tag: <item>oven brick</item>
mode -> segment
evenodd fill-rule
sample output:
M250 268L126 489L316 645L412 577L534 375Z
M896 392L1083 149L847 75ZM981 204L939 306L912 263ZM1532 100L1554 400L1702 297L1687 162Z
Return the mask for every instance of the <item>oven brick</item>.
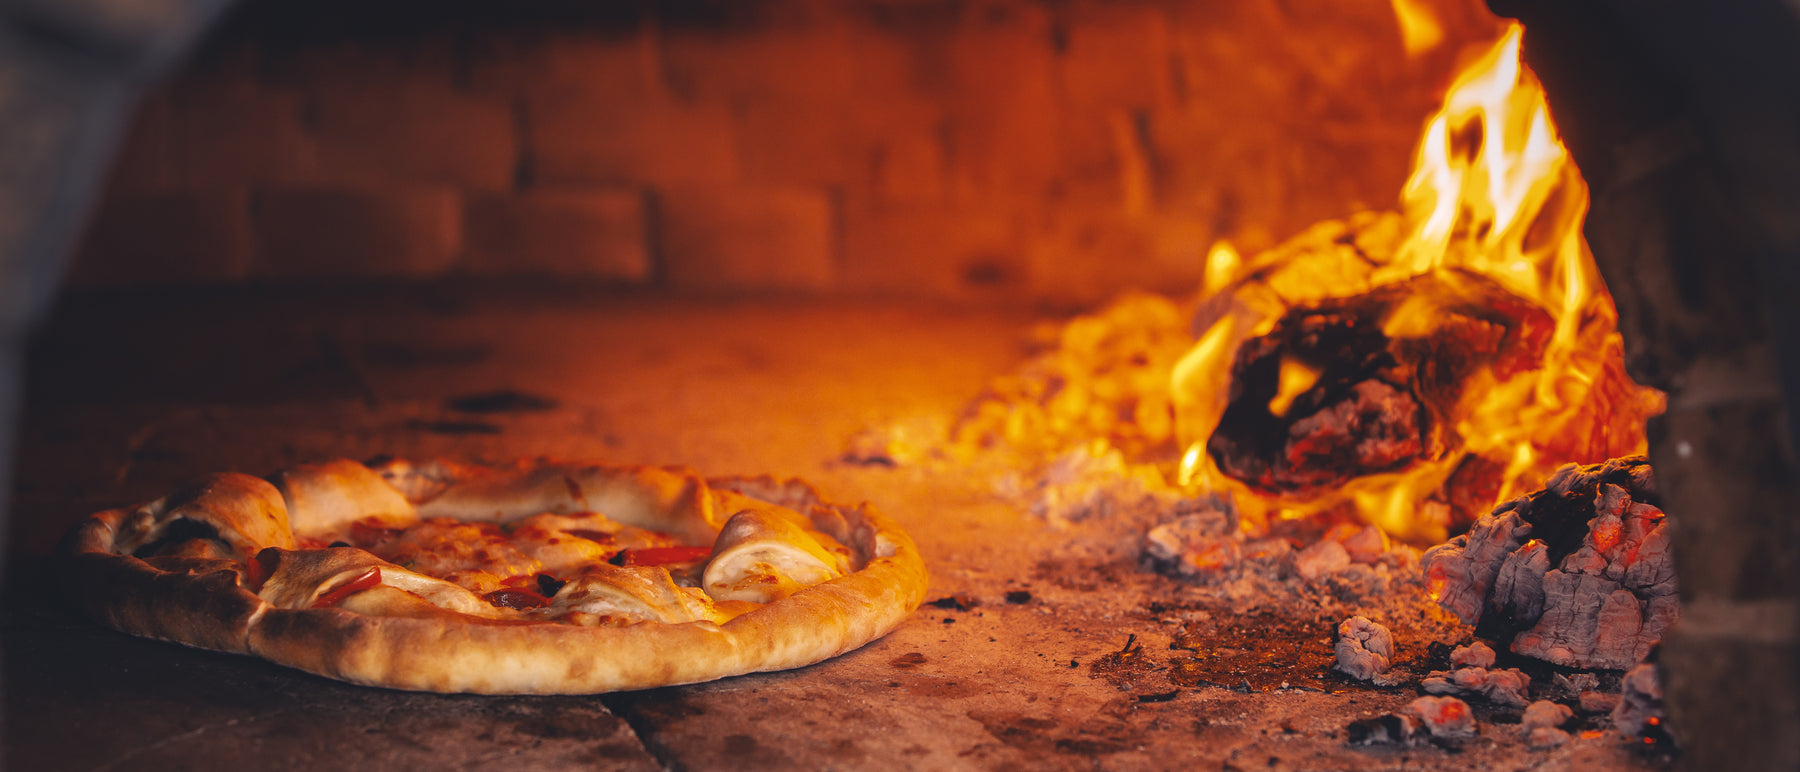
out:
M169 96L170 122L169 158L179 184L188 187L241 187L268 184L304 184L317 168L315 147L302 127L299 95L283 89L262 86L246 78L228 76L177 82Z
M664 70L657 37L644 25L611 24L598 27L576 25L493 32L470 37L459 44L459 83L476 92L512 96L539 89L578 88L592 99L605 102L636 102L665 92Z
M574 33L551 36L522 62L509 63L510 75L489 77L483 88L505 88L520 100L525 183L553 186L595 184L718 185L738 179L733 112L723 98L705 98L670 80L656 37L640 32L624 37Z
M1095 211L1122 211L1139 215L1147 213L1155 203L1155 155L1147 143L1148 128L1147 119L1141 111L1114 108L1085 110L1069 114L1062 122L1062 158L1052 197L1057 206L1079 205Z
M302 127L315 149L316 173L308 182L322 186L447 185L486 190L507 189L513 182L518 161L511 94L475 90L448 34L430 32L396 45L392 41L340 40L327 45L266 47L256 68L265 87L300 95Z
M870 153L869 143L851 132L843 103L794 102L769 100L748 103L741 109L734 111L734 135L737 140L736 153L745 181L756 184L844 184L858 176L859 167Z
M1735 351L1735 356L1697 359L1679 375L1686 382L1672 394L1667 412L1649 422L1652 459L1667 512L1678 522L1680 539L1675 561L1684 596L1751 601L1800 596L1800 517L1771 518L1768 513L1800 511L1800 505L1783 459L1790 457L1780 432L1771 429L1785 424L1778 383L1765 348ZM1730 338L1720 337L1714 347L1728 349Z
M845 254L843 288L847 291L877 295L978 299L1019 295L1028 284L1026 257L1020 246L1025 242L1025 226L1019 215L998 210L981 212L918 207L871 209L857 206L845 215Z
M837 282L835 215L831 197L822 191L803 188L748 187L671 189L658 196L657 238L661 248L663 274L671 285L682 289L816 291L831 289Z
M465 269L474 274L588 277L642 284L651 278L644 193L632 188L561 190L539 188L519 194L482 193L471 196L466 203L467 252Z
M972 15L954 32L938 58L928 55L922 64L927 72L941 72L941 81L926 80L925 87L942 89L949 114L946 145L952 174L952 200L966 204L1003 199L1037 200L1047 195L1062 161L1060 103L1051 82L1054 68L1051 22L1046 12L1037 6L996 6L993 13Z
M1726 768L1750 770L1789 770L1800 768L1800 744L1794 741L1796 724L1800 722L1800 694L1791 685L1800 682L1800 646L1794 641L1796 609L1792 598L1779 602L1733 607L1713 599L1688 603L1681 621L1664 641L1659 659L1664 699L1670 710L1669 723L1679 737L1683 758L1724 760L1724 766L1695 768ZM1745 617L1741 624L1727 626L1690 622L1693 617Z
M731 113L723 103L697 103L661 95L634 102L610 102L578 85L555 85L531 90L527 97L531 179L542 184L623 183L647 183L655 185L716 184L737 179Z
M518 162L512 103L502 96L477 94L452 88L447 73L442 79L380 80L373 83L335 82L312 98L309 124L315 139L322 184L442 184L477 190L506 190L514 183Z
M855 30L842 13L803 14L796 18L759 20L751 27L723 33L701 27L668 31L659 41L665 81L675 93L685 96L740 102L764 100L842 103L856 92L861 55Z
M1027 247L1032 296L1079 304L1099 304L1122 292L1137 290L1159 291L1178 295L1190 293L1198 287L1204 271L1205 255L1215 236L1205 224L1180 218L1136 216L1112 211L1073 208L1049 210Z
M419 30L406 35L385 35L356 32L340 35L300 32L295 40L286 40L282 37L266 38L253 52L253 61L246 62L259 80L272 86L312 95L323 89L333 89L340 85L365 86L381 83L439 82L448 84L456 74L458 41L451 32Z
M1168 21L1161 8L1078 5L1069 10L1073 17L1067 21L1066 44L1059 52L1056 73L1063 93L1073 109L1082 110L1128 107L1145 110L1168 101L1172 59Z
M116 193L106 197L84 236L71 269L70 282L79 286L140 286L219 283L243 279L249 274L253 244L245 197L241 191L213 190L151 193Z
M109 173L107 194L162 192L177 188L178 171L173 164L170 151L174 137L172 127L172 109L166 92L159 91L146 96L139 105L125 132Z
M251 200L251 219L257 242L259 272L272 277L306 279L367 278L427 278L445 274L461 251L461 199L454 190L434 188L367 190L343 188L292 188L259 192Z
M946 151L941 137L935 132L922 131L909 133L902 132L872 147L867 162L867 194L880 203L905 206L927 206L944 203L948 190L948 173Z
M1033 234L1028 249L1032 294L1072 303L1091 303L1103 301L1132 283L1145 261L1147 246L1139 224L1119 218L1101 218L1081 213L1073 213L1047 217L1042 228Z
M792 68L824 74L805 79L797 74L766 77L766 85L741 85L723 96L737 106L733 113L737 153L744 180L754 184L834 184L867 190L883 183L877 175L896 172L879 166L891 148L926 149L934 156L925 172L937 176L928 185L934 197L942 194L943 142L947 108L942 99L919 90L914 82L917 54L902 41L861 28L836 28L829 41L814 44L826 50L799 57L774 71L785 74Z

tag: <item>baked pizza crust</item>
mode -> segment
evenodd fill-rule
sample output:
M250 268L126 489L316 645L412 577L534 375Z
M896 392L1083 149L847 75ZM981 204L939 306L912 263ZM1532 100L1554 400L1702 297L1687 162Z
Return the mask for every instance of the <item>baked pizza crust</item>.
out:
M705 479L688 471L541 462L508 469L390 460L367 465L341 460L289 469L266 481L245 475L219 475L140 508L99 512L74 530L65 548L65 581L80 607L98 621L125 632L220 651L249 654L320 675L370 685L443 692L562 694L638 689L805 666L851 651L891 631L922 603L927 579L915 545L893 522L867 504L851 507L827 503L805 483L764 478ZM714 556L743 563L738 572L769 570L768 591L746 590L716 603L647 572L608 568L597 573L613 597L593 597L595 608L633 605L665 609L656 619L617 626L573 625L500 610L459 585L394 566L363 550L346 547L300 548L302 539L336 532L365 517L397 527L435 517L491 522L598 510L620 523L673 534L688 544L714 545ZM312 607L322 598L340 596L332 606Z

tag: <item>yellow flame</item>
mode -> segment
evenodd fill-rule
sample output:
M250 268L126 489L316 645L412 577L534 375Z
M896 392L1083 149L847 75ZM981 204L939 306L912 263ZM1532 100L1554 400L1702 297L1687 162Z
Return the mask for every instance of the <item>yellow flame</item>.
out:
M1279 365L1277 394L1268 403L1269 412L1278 417L1285 416L1295 399L1316 384L1322 374L1320 370L1291 358L1284 357Z
M1238 278L1238 273L1242 265L1242 257L1228 241L1220 240L1214 244L1207 256L1203 284L1203 291L1210 294L1218 291L1228 286Z
M1419 0L1391 0L1391 4L1402 35L1402 42L1408 57L1415 57L1436 47L1443 41L1445 34L1442 26L1430 8Z
M1203 285L1202 313L1206 331L1174 371L1178 437L1187 445L1180 476L1184 483L1234 495L1250 528L1269 519L1347 508L1392 534L1417 540L1441 539L1449 516L1447 487L1466 461L1493 471L1501 501L1538 486L1555 467L1568 462L1590 463L1644 449L1644 419L1662 410L1662 394L1635 384L1625 375L1615 311L1580 231L1588 201L1586 186L1556 133L1541 87L1519 60L1521 30L1515 23L1494 46L1455 79L1439 112L1428 122L1402 196L1402 214L1382 249L1356 242L1397 221L1370 214L1347 224L1329 223L1248 261L1215 246ZM1442 446L1432 457L1403 469L1345 480L1335 489L1302 497L1258 491L1222 472L1204 447L1225 409L1233 358L1242 343L1271 331L1288 311L1431 275L1443 294L1415 294L1392 306L1378 322L1392 342L1439 335L1449 308L1468 302L1461 294L1474 275L1542 315L1540 350L1523 362L1479 366L1436 412L1444 419ZM1285 413L1313 381L1284 366L1271 414ZM1393 0L1403 26L1427 15L1411 0ZM1524 335L1530 322L1515 318L1508 335Z

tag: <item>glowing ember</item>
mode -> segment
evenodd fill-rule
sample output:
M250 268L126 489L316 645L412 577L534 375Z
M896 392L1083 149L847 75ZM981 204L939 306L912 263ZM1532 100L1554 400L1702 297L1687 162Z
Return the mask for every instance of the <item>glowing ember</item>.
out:
M1587 205L1586 186L1554 131L1540 84L1519 62L1518 26L1457 78L1426 130L1402 198L1404 215L1365 215L1321 225L1282 247L1245 260L1222 244L1209 255L1198 320L1205 330L1173 372L1182 484L1232 494L1249 529L1275 518L1348 511L1404 539L1439 541L1451 524L1532 488L1565 462L1588 463L1644 451L1644 420L1662 410L1663 397L1625 376L1615 311L1580 232ZM1359 370L1325 357L1347 351L1364 358Z

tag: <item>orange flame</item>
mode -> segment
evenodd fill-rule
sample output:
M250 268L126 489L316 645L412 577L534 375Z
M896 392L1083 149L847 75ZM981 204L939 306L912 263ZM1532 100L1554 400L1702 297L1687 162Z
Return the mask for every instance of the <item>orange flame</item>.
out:
M1404 48L1409 57L1416 57L1437 46L1442 42L1445 34L1442 26L1430 8L1418 0L1391 0L1391 4L1401 31Z
M1495 501L1535 488L1554 468L1568 462L1591 463L1644 450L1644 419L1663 410L1662 393L1635 384L1625 374L1615 312L1581 232L1588 201L1586 186L1557 135L1540 85L1519 60L1520 28L1514 24L1498 43L1454 80L1441 109L1427 124L1402 201L1402 216L1361 214L1344 223L1323 223L1285 245L1247 260L1220 246L1209 256L1201 306L1205 331L1173 373L1179 437L1187 448L1181 467L1182 484L1233 494L1251 529L1273 517L1295 517L1346 509L1402 539L1441 540L1449 523L1460 468L1487 469ZM1473 369L1457 390L1435 396L1439 435L1428 457L1399 469L1347 479L1330 490L1297 495L1261 491L1224 473L1205 447L1226 410L1234 357L1244 343L1271 332L1288 312L1429 276L1439 280L1385 309L1378 323L1391 346L1443 334L1447 312L1494 287L1534 312L1512 319L1505 334L1537 346L1523 362L1489 361ZM1276 406L1286 411L1315 375L1284 363Z

